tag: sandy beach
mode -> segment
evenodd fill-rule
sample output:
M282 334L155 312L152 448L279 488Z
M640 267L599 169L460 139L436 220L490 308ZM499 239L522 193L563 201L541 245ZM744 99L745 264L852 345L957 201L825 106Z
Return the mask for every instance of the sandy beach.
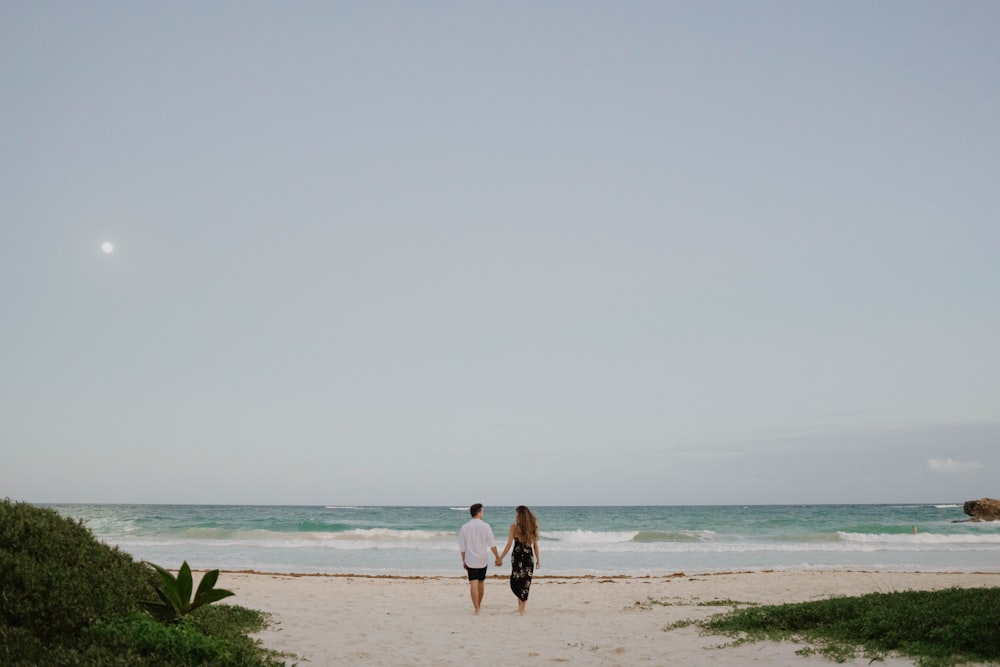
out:
M547 577L537 572L525 616L520 616L505 575L489 576L481 614L474 616L464 577L404 578L223 572L218 584L237 593L231 602L272 614L272 627L258 635L265 646L295 655L288 664L318 665L435 666L509 663L523 665L706 665L733 666L750 664L798 666L835 664L819 656L802 657L794 653L801 646L790 643L762 643L720 648L728 638L702 634L692 626L665 632L664 627L686 619L701 619L729 608L709 604L721 600L767 604L815 600L833 596L909 590L1000 586L1000 573L934 573L813 571L807 572L772 571L711 574L676 574L660 577ZM913 661L891 656L882 665L912 665ZM859 657L847 665L868 665L871 659Z

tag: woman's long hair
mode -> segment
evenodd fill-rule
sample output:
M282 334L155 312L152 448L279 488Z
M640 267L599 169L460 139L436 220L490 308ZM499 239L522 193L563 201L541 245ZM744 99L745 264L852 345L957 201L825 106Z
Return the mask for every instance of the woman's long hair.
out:
M538 526L536 518L527 506L521 505L516 508L515 537L523 544L531 544L537 541L538 537Z

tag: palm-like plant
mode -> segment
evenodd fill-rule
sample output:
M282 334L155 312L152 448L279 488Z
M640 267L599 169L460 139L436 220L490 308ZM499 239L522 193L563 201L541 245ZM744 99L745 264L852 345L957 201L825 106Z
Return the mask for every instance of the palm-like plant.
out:
M187 614L200 607L234 595L231 591L214 588L220 573L218 569L205 572L192 599L193 580L189 564L184 561L176 577L169 571L153 563L147 563L159 573L161 584L156 590L160 601L147 601L143 603L154 616L166 622L177 622Z

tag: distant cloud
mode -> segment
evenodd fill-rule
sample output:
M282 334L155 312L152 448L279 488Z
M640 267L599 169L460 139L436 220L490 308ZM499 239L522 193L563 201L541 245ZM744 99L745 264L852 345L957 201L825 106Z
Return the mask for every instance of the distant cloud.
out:
M957 461L949 458L947 459L928 459L927 466L931 471L945 473L967 473L979 470L984 467L981 463L973 461L967 462Z

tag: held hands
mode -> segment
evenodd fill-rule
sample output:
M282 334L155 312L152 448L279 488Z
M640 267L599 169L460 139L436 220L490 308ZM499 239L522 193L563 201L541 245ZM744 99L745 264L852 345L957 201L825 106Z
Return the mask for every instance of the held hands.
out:
M502 558L498 557L497 557L495 561L495 565L500 568L503 564L503 562Z

